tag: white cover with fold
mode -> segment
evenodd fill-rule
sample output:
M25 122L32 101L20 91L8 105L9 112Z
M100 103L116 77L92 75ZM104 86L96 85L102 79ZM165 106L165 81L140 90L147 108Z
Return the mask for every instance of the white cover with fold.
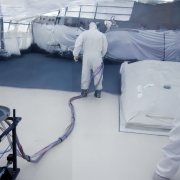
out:
M119 6L123 8L125 7L129 7L130 11L128 16L121 16L117 17L117 19L126 21L129 20L132 10L134 3L132 0L128 1L126 0L119 2L112 0L81 0L77 1L67 0L45 0L41 1L33 0L1 0L1 7L0 14L2 13L5 19L8 20L16 19L18 20L22 20L26 19L30 17L38 17L38 16L46 13L50 13L56 11L56 15L58 15L59 8L62 12L64 10L60 8L62 8L68 7L69 9L73 10L73 9L78 11L77 13L73 12L74 13L67 12L66 16L67 15L74 16L76 13L76 17L78 17L79 11L78 7L77 9L73 8L82 5L92 5L97 6L95 5L99 3L100 6L111 6L111 9L113 5L114 6L116 7L112 9L115 11L118 7ZM118 13L116 11L115 14L117 14L121 13L124 14L124 12L118 11ZM102 18L107 17L104 13L102 17ZM83 11L87 12L87 8L83 10ZM106 9L106 7L103 8ZM85 15L85 14L86 13L82 14Z
M137 127L141 128L152 129L161 129L163 130L172 128L175 113L180 103L179 99L180 93L180 63L176 62L159 61L149 60L144 61L140 61L135 63L129 64L127 62L123 63L120 70L121 76L121 92L122 92L120 101L121 105L122 112L124 116L125 121L125 127L137 128ZM165 89L163 85L169 85L172 87L169 89Z
M134 59L141 60L147 59L162 60L164 59L164 32L159 32L151 30L127 30L118 29L107 32L106 35L108 42L108 52L107 56L110 58L120 60L130 60Z
M21 55L19 47L17 38L17 34L13 32L9 31L10 32L5 32L4 34L4 38L5 50L9 53L7 54L13 55L11 54L16 55Z
M33 26L34 43L36 43L40 48L45 50L49 52L51 52L53 47L56 48L56 45L60 44L61 45L61 49L62 51L69 50L73 50L76 38L79 37L77 36L83 32L83 30L77 27L68 27L64 25L48 25L44 24L34 23Z
M31 45L33 41L32 33L30 32L18 32L18 38L17 36L18 41L18 45L20 50L24 50L28 49Z
M168 61L180 61L180 31L169 31L165 32L165 60Z

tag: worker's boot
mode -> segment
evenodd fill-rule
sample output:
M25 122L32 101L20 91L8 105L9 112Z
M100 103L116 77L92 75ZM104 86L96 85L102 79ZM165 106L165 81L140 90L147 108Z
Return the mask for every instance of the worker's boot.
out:
M101 98L101 90L96 90L94 94L95 97L97 98Z
M81 94L81 96L86 97L87 97L87 89L82 89Z

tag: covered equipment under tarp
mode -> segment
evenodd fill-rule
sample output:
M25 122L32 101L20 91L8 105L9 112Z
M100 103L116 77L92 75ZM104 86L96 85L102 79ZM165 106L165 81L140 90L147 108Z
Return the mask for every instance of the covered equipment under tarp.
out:
M120 101L121 111L120 109L121 117L121 122L120 127L121 131L139 132L161 135L168 134L168 132L172 127L175 113L180 104L180 85L179 81L180 77L180 63L176 62L159 61L149 60L141 61L129 64L127 62L123 63L120 70L121 78L121 94Z
M64 25L49 25L37 23L34 23L33 26L34 39L34 43L40 48L47 51L48 52L52 52L50 53L57 51L57 52L66 51L72 51L74 47L75 41L79 34L83 31L81 28L75 27L68 27Z
M106 35L108 42L108 52L107 54L108 58L123 60L131 60L135 59L140 60L148 59L159 60L163 60L164 58L164 33L151 30L139 30L133 29L135 30L129 30L118 29L107 32Z
M32 29L30 23L28 24L19 24L16 22L10 22L8 23L4 23L4 43L5 49L9 55L9 56L14 55L21 55L21 52L19 51L26 50L31 47L31 45L33 41Z

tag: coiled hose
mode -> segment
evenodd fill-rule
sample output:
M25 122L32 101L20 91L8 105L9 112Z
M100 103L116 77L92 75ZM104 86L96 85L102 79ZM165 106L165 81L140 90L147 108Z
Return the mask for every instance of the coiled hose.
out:
M80 99L84 97L83 95L79 95L79 96L72 97L69 101L69 106L71 110L71 123L66 129L65 133L55 141L51 143L33 155L31 156L26 155L20 142L18 136L16 137L17 139L17 156L18 156L28 161L29 162L33 163L37 163L43 156L46 152L55 146L61 143L62 142L70 135L74 128L75 124L75 111L74 107L72 103L75 100ZM91 93L92 92L96 89L100 82L102 78L103 74L104 66L103 61L101 64L92 75L90 79L90 82L88 87L87 94ZM100 79L99 80L97 84L93 90L90 90L90 86L93 78L100 73L101 73ZM9 135L7 135L8 140L11 147L12 147L12 142ZM4 121L10 126L12 124L7 120ZM4 128L5 128L4 124L3 127Z

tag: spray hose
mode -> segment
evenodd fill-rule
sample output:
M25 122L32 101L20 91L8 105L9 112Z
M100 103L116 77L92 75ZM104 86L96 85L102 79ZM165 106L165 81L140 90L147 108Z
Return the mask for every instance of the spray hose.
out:
M66 129L64 134L55 141L51 143L33 155L31 156L26 155L20 142L18 136L16 136L17 142L17 156L18 156L28 161L29 162L33 163L37 163L43 156L46 152L55 146L59 144L63 141L70 135L74 128L75 124L75 111L74 107L72 103L75 100L80 99L84 97L83 95L79 95L79 96L72 97L69 101L69 106L71 110L71 123ZM101 64L92 75L90 79L90 82L88 87L87 94L91 93L92 92L96 89L100 82L102 78L103 74L104 66L103 61ZM101 75L97 84L93 90L90 90L91 83L93 78L100 73L101 73ZM8 140L11 147L12 147L12 142L10 138L10 135L7 135ZM10 126L12 124L7 120L4 121ZM4 124L3 127L4 128L5 128Z

